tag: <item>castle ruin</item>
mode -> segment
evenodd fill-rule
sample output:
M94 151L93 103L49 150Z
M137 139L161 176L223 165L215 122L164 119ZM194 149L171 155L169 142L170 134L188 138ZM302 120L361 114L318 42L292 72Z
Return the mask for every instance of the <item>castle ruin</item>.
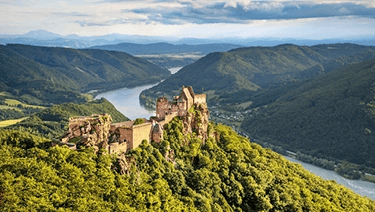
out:
M179 96L175 96L171 102L164 97L158 98L156 104L156 117L152 117L148 120L144 119L142 124L134 124L135 120L118 123L111 123L112 120L109 114L96 114L86 117L73 117L69 119L69 129L60 139L56 139L53 141L53 145L66 145L72 149L77 149L77 146L94 147L97 152L101 148L106 149L109 154L119 154L124 153L139 146L143 140L149 141L159 142L162 140L163 134L163 126L172 120L175 116L186 117L190 108L194 105L199 105L202 107L207 108L206 101L206 94L194 94L192 87L184 87L183 85L181 94Z

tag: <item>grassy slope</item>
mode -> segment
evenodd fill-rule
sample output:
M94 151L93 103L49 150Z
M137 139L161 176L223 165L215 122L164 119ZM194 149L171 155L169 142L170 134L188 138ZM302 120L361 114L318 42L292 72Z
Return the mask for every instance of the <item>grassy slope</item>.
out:
M264 138L269 142L282 146L289 150L300 151L315 156L343 160L347 160L354 163L375 167L375 134L366 132L366 128L371 131L375 130L374 120L366 114L366 103L370 102L374 95L373 89L375 85L375 59L365 62L349 65L305 83L296 89L288 92L257 115L249 118L242 123L242 128L248 131L252 136Z
M9 126L20 122L28 118L29 117L22 117L24 118L10 120L2 121L0 121L0 128Z

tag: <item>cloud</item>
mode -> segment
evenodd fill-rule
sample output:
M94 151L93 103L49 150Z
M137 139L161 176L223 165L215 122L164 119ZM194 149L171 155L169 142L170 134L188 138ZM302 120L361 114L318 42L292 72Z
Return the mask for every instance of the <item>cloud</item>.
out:
M64 16L79 17L87 17L91 16L90 14L75 12L52 12L54 13L50 13L54 15Z
M343 1L252 1L248 0L236 1L231 0L229 1L210 1L210 3L205 3L198 1L187 1L179 2L180 7L167 7L163 6L157 7L153 4L130 10L123 10L124 13L130 12L145 15L152 21L167 24L193 23L197 24L214 23L247 23L253 20L282 20L333 17L351 16L375 18L375 9L366 5L353 2ZM161 3L166 1L157 1Z
M124 24L134 23L135 21L134 19L120 18L116 19L103 21L88 21L84 20L76 21L81 27L92 26L111 26L115 25ZM149 20L143 19L142 20L138 20L138 22L146 22Z

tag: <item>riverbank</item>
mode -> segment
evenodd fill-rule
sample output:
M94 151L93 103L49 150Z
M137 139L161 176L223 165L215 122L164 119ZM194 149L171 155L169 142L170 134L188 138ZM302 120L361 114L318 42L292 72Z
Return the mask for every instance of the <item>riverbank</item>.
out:
M326 180L334 180L338 183L345 186L346 187L363 196L366 196L374 200L375 200L375 184L373 183L361 180L353 180L347 179L343 177L334 171L327 170L313 165L308 163L303 162L294 158L288 156L284 156L284 157L293 162L295 162L301 164L304 168Z
M132 88L122 88L105 92L100 92L95 95L95 99L99 99L103 97L112 103L116 108L118 110L129 118L133 120L137 118L147 118L147 119L151 116L155 116L155 108L148 108L141 105L139 96L142 91L157 85L162 81L159 82ZM182 67L176 67L174 68L170 68L171 74L174 74L179 71Z

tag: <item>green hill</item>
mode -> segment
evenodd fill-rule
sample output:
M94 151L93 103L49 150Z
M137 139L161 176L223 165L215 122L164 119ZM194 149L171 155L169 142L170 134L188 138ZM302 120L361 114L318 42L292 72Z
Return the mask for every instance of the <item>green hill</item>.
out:
M106 99L102 98L103 99L94 100L90 102L86 103L76 104L78 103L66 103L53 106L36 113L16 124L7 127L7 129L15 129L30 132L37 135L41 135L45 137L51 138L55 138L60 136L64 133L68 126L69 117L80 116L90 116L93 114L98 114L107 113L111 116L114 123L128 121L129 119L120 112Z
M18 96L30 95L44 102L57 103L76 101L81 102L85 100L79 93L94 90L106 90L124 87L130 87L157 82L169 76L170 72L166 69L162 69L155 65L143 59L134 57L128 54L120 52L97 50L81 50L65 48L29 46L23 45L8 45L4 46L0 46L0 63L2 64L0 71L1 91L8 91Z
M204 92L208 94L208 100L210 105L231 103L229 104L239 104L245 102L252 101L254 107L267 104L274 101L289 90L294 88L306 80L347 64L370 59L375 57L375 47L371 47L348 44L334 44L330 45L321 45L309 47L305 46L283 45L272 47L254 47L234 49L228 52L216 53L212 53L190 65L187 66L158 85L141 93L141 100L143 104L152 104L157 97L163 95L170 97L177 94L179 88L183 85L193 86L198 92Z
M63 147L47 147L48 140L42 137L34 136L26 132L11 130L0 131L0 211L7 211L272 211L358 211L371 212L375 210L375 202L359 195L333 181L326 181L303 169L301 165L290 162L278 154L253 143L238 135L228 127L211 125L210 130L216 132L214 136L203 142L194 135L184 136L183 131L184 123L176 118L165 126L164 141L159 144L143 142L139 147L129 152L123 159L127 161L126 164L107 154L94 154L92 149L76 151ZM120 167L127 167L124 171Z
M97 49L117 51L125 52L134 55L162 54L174 54L193 53L197 53L203 55L205 55L212 52L225 51L236 48L241 47L240 45L221 43L206 44L194 45L182 44L178 45L167 43L154 43L146 44L124 43L120 43L118 44L111 45L93 46L89 48L93 49Z
M357 164L375 167L375 133L374 111L375 65L375 59L372 60L348 65L321 76L315 78L286 93L274 102L254 113L243 122L242 126L251 136L285 148L292 151L298 151L312 156L334 160L348 161Z

